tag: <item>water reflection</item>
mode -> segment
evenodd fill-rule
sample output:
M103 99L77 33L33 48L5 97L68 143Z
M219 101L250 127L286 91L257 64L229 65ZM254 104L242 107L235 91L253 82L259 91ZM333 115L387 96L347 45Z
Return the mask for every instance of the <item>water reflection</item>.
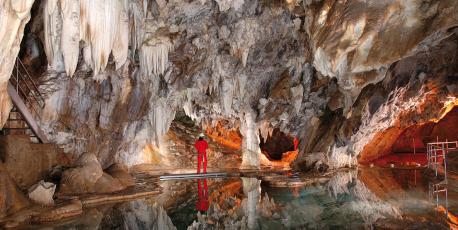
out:
M242 200L242 204L245 216L247 217L246 219L248 228L252 229L256 227L257 214L258 214L257 210L257 206L260 200L261 189L260 185L261 181L255 178L250 178L242 177L243 187L243 192L246 198Z
M388 219L395 220L395 226L399 225L406 216L412 219L419 218L426 222L435 221L429 218L434 212L436 203L428 198L429 190L428 182L408 171L354 171L337 173L327 181L318 181L308 186L289 188L276 188L265 186L260 179L246 177L224 179L202 179L197 180L166 182L168 187L160 197L86 209L84 216L60 226L61 230L72 226L76 229L151 229L273 229L352 229L371 228L381 220ZM285 177L279 180L289 180Z
M199 179L197 180L198 186L198 200L196 204L196 207L197 211L201 211L203 212L207 211L209 207L208 194L208 190L207 179Z

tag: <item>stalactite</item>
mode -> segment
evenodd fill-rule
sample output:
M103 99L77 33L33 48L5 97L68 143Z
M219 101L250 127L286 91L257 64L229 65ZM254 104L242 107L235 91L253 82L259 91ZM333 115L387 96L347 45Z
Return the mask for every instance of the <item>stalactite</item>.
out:
M134 57L136 53L140 48L143 41L144 34L144 30L143 28L144 24L143 22L143 18L147 16L143 14L143 12L142 7L138 3L134 1L130 1L129 4L129 21L131 24L131 26L129 30L130 34L129 36L130 38L130 43L132 59Z
M161 37L157 38L153 38L149 40L142 45L140 52L140 64L143 71L142 71L144 75L149 76L152 74L156 75L163 74L166 69L168 61L168 53L171 49L172 45L169 38L165 37Z
M63 57L65 64L65 68L67 75L71 77L74 73L76 69L78 62L79 52L80 30L80 4L79 0L61 0L62 17L63 21L62 26L62 33L63 35L61 41L61 47L65 47L62 49Z
M65 70L68 76L72 76L75 71L77 65L80 52L80 40L84 41L83 55L86 65L94 70L94 78L99 78L98 73L105 71L110 54L112 54L118 70L126 61L128 53L129 37L129 19L128 15L129 5L127 0L102 0L98 1L84 0L47 0L44 10L45 38L45 48L48 59L48 63L55 68L59 65L58 61L62 52Z
M222 82L222 87L220 93L220 98L223 111L223 114L226 116L230 116L232 113L232 106L234 94L234 85L232 79L223 79Z
M118 8L117 6L119 16L118 20L118 24L116 30L115 40L113 45L112 52L117 70L126 62L128 54L129 44L129 25L128 8L128 4L129 4L128 0L117 0Z
M88 24L90 36L92 59L93 63L92 65L94 73L96 77L99 71L104 71L108 62L108 59L112 49L114 41L114 37L116 33L116 29L118 24L118 18L116 6L114 1L108 0L102 0L98 1L92 1L89 9L88 10Z
M47 0L44 9L44 22L45 44L45 50L48 61L49 66L55 67L59 66L59 60L61 56L61 40L62 28L63 24L58 3L58 0Z
M154 131L154 139L156 143L158 146L160 142L160 138L168 131L173 120L175 116L175 110L171 109L169 105L165 99L159 99L155 98L157 99L152 99L153 101L152 106L153 104L154 108L150 114L150 118L149 118Z

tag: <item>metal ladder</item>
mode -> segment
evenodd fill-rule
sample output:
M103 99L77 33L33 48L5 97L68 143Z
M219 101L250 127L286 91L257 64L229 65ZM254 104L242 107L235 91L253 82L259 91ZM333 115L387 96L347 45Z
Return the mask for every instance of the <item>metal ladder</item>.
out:
M21 60L17 58L8 86L8 93L13 101L14 106L10 113L7 121L1 132L3 135L18 134L27 134L31 136L31 139L43 143L48 143L48 141L42 130L39 128L35 118L39 117L42 110L45 104L45 100L43 96L40 92L36 84L24 65Z

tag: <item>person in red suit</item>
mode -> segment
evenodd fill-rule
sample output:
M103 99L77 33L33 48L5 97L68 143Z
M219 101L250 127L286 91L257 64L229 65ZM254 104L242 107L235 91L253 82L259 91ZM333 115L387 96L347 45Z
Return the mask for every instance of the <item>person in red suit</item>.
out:
M204 135L202 132L199 136L199 138L195 143L195 147L198 153L198 159L197 172L199 175L200 171L201 164L202 162L203 169L203 173L206 173L207 165L207 160L206 151L208 147L208 143L204 140Z
M299 141L298 138L295 137L293 141L294 147L294 151L298 150Z

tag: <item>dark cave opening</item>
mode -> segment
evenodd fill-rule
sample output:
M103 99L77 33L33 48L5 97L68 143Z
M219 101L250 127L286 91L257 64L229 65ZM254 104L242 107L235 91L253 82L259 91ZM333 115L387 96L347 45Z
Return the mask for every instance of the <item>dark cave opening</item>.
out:
M295 149L294 138L289 135L284 133L277 128L273 130L272 135L265 139L265 141L263 137L260 137L260 146L262 153L266 155L270 160L281 160L284 153L296 150Z

